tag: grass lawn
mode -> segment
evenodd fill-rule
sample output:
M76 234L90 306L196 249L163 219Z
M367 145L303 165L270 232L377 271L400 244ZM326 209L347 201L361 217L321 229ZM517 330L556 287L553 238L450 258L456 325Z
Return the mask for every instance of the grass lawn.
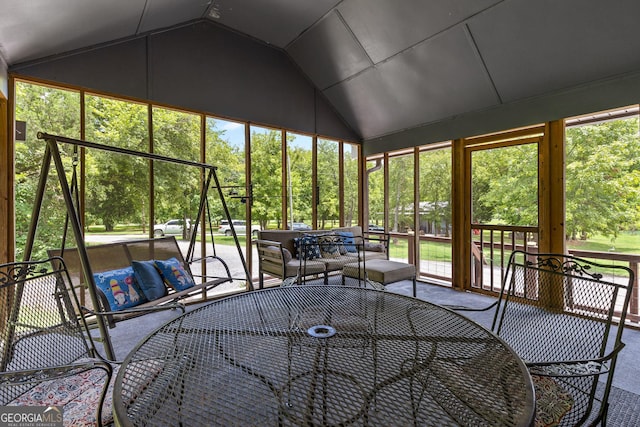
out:
M567 249L577 249L589 251L614 252L632 254L640 254L640 232L626 232L620 234L613 244L610 238L598 235L591 237L587 240L573 240L567 241ZM435 261L451 261L451 245L446 243L432 242L421 242L421 259ZM404 239L397 239L397 243L390 242L390 257L406 258L408 251L408 240Z
M640 254L640 232L626 232L620 234L613 243L609 237L599 236L598 235L591 237L587 240L573 240L567 241L567 247L571 249L587 250L591 251L612 252L627 253Z
M640 232L622 232L613 243L609 237L595 235L586 240L573 240L567 241L567 248L592 251L640 254ZM421 259L435 261L451 261L451 245L447 243L422 241L421 246ZM138 233L143 234L140 226L130 225L118 225L113 232L106 233L103 226L88 226L88 233L116 235ZM394 258L406 258L408 253L408 240L399 238L390 242L390 256ZM215 243L221 245L234 245L234 237L214 233ZM238 235L239 244L244 247L246 243L246 235ZM206 240L210 241L209 233Z

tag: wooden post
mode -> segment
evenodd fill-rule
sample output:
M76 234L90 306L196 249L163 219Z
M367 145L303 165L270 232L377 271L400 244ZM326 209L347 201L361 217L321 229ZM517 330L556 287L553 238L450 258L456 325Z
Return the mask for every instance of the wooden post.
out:
M452 287L459 289L468 289L471 285L471 248L469 244L470 238L471 197L469 171L470 154L464 150L464 139L453 140L452 147L452 229Z
M9 121L9 115L6 98L0 92L0 120L4 123L12 123L8 126L0 126L0 233L0 263L8 262L13 260L14 247L13 246L13 234L12 230L14 229L12 204L13 194L12 190L14 170L13 159L13 144L10 144L9 132L13 130L13 120Z
M539 144L539 225L539 252L562 254L566 253L565 238L565 161L564 138L564 124L562 120L546 123L544 136Z

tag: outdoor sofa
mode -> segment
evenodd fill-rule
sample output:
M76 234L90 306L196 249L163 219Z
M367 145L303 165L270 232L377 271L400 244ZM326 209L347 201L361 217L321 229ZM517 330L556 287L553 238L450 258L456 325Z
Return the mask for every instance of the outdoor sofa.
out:
M386 234L377 234L364 235L361 226L335 228L328 230L310 230L306 231L284 230L263 230L259 232L259 238L256 242L258 255L259 271L259 287L263 288L265 275L281 279L295 277L301 280L309 276L323 276L326 284L329 273L341 271L345 264L373 259L389 259L389 240Z

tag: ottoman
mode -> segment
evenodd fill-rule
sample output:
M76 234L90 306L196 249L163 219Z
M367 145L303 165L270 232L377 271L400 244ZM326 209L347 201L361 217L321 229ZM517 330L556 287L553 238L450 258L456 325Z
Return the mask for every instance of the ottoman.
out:
M375 282L385 285L403 280L413 280L413 296L416 297L416 269L414 265L400 262L383 259L373 259L368 261L363 261L345 264L343 267L343 285L345 276L346 277Z

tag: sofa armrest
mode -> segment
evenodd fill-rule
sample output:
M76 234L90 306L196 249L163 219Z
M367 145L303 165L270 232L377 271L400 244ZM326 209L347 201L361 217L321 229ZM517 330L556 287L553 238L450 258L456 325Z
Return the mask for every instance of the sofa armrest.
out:
M282 242L262 239L257 239L256 244L258 259L260 279L260 288L263 288L263 276L265 273L269 275L274 275L282 279L286 277L286 263L291 260L291 254L284 246Z
M363 238L363 245L365 251L376 252L381 252L385 253L387 258L389 258L389 251L390 235L385 233L383 234L369 235Z
M275 261L279 260L285 263L285 257L283 243L276 241L257 239L256 242L258 253L259 260L262 260L263 258Z

